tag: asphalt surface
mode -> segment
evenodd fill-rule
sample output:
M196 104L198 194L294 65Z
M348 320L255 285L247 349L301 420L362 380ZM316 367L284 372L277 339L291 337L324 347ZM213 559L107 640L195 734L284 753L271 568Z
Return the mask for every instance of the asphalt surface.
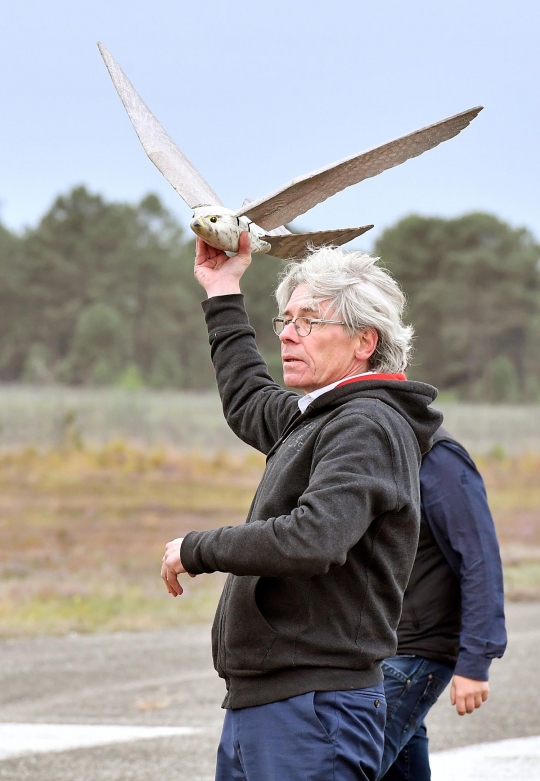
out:
M27 753L0 759L0 779L43 781L140 781L188 778L192 781L211 781L214 776L214 759L224 713L219 706L225 690L212 668L208 625L154 632L7 640L0 642L0 757L26 749ZM510 645L503 660L493 662L491 680L492 691L488 702L472 716L459 717L450 706L446 691L427 720L433 752L481 743L540 735L540 603L520 603L507 606ZM66 750L48 750L38 743L47 727L36 728L34 740L24 749L24 736L33 730L31 725L54 725L55 736L84 734L84 725L149 728L147 733L124 731L129 742L104 743ZM176 734L154 737L151 728L188 728ZM98 729L87 731L91 735L104 732ZM23 749L15 742L21 737ZM60 725L73 725L69 730Z

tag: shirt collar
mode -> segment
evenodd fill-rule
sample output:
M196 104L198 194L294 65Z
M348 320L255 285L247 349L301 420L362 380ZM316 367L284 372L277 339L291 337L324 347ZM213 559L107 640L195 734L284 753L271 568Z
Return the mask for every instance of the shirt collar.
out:
M364 376L374 374L373 370L345 378L344 378L319 389L313 391L299 398L297 402L301 413L303 414L311 403L317 398L327 392L331 391L340 384L346 381L355 379Z

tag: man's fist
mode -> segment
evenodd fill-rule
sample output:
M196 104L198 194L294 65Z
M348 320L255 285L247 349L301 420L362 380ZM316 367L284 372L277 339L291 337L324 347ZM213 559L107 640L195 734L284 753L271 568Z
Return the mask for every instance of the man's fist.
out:
M251 247L248 231L243 231L240 236L238 253L230 257L224 252L208 245L198 236L196 240L196 252L194 272L196 278L206 291L209 298L215 296L240 293L240 280L251 262Z
M183 590L178 581L177 574L186 573L186 571L182 564L180 557L180 549L184 538L178 538L166 544L165 552L162 561L161 575L170 594L175 597L182 594ZM191 577L196 577L189 573Z
M456 706L456 709L459 715L471 714L475 709L480 707L487 699L489 694L489 683L486 681L480 681L457 675L454 675L452 682L450 694L451 704Z

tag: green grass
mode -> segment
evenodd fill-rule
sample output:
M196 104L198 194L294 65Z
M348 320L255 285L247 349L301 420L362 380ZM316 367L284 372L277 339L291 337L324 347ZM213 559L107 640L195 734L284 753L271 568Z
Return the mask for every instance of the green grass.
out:
M114 389L14 386L0 386L0 448L11 449L26 446L41 448L61 447L67 444L99 447L118 439L146 448L161 446L192 452L199 451L206 453L223 449L240 451L247 449L228 428L223 418L220 399L216 391L184 392Z
M29 446L40 448L61 447L67 443L98 447L118 438L147 449L159 446L193 452L209 453L222 449L246 453L248 448L237 440L225 423L217 391L184 392L139 390L17 386L0 386L0 448L7 449ZM540 452L540 406L488 405L453 402L443 395L435 405L443 411L447 428L475 454L519 455L526 451Z

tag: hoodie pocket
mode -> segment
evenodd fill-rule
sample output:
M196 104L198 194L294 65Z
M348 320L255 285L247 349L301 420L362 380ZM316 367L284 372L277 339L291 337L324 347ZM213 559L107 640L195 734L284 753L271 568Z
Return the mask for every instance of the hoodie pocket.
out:
M215 669L221 677L224 677L224 670L226 666L226 653L224 639L224 629L228 600L232 584L233 576L229 575L227 579L220 598L214 619L212 630L212 652Z
M235 671L241 671L245 674L251 671L263 671L264 661L278 634L268 623L260 611L256 599L256 589L260 578L253 576L237 576L232 579L229 595L223 605L223 613L219 629L220 662L228 673L234 674Z

